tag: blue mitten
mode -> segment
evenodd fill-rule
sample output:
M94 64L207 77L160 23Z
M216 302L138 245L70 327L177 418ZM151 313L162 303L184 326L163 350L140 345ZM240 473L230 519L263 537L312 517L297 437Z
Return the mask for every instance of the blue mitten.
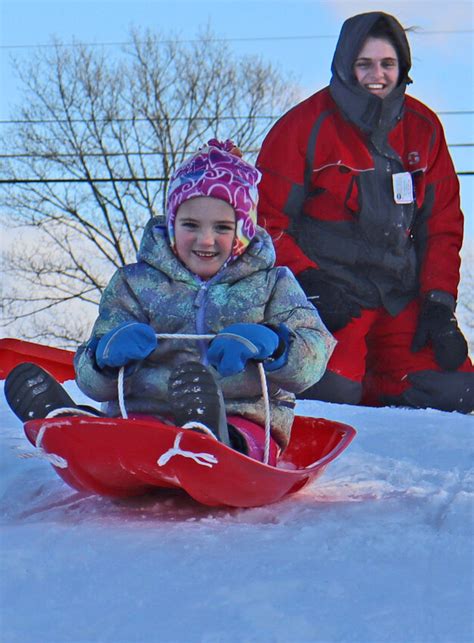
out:
M227 327L221 331L211 343L208 349L207 356L210 364L223 376L228 376L236 374L244 370L248 360L264 361L270 358L274 358L268 365L267 370L274 370L285 364L288 347L284 332L280 333L264 325L249 323L239 323ZM282 329L288 330L285 325L281 325Z
M157 345L157 340L155 332L153 328L147 324L136 322L124 322L104 335L98 342L95 352L95 358L98 366L102 369L107 367L114 368L118 368L143 359L152 353L155 349Z

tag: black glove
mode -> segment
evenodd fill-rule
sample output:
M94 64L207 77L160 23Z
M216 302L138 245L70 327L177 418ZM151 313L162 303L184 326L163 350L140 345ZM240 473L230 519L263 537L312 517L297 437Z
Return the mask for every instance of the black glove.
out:
M409 374L408 379L411 386L403 393L397 396L387 396L380 400L384 404L398 406L405 406L417 408L433 408L445 411L455 411L463 413L471 413L474 409L474 372L440 372L427 370Z
M344 291L328 281L324 274L319 270L313 268L309 268L298 274L296 277L307 297L317 309L323 322L330 332L334 332L346 326L353 317L360 317L361 313L361 309L359 305L347 297Z
M431 341L437 364L444 370L457 370L465 360L468 354L467 342L458 326L455 315L447 305L426 300L421 309L417 328L412 342L411 351L417 352Z

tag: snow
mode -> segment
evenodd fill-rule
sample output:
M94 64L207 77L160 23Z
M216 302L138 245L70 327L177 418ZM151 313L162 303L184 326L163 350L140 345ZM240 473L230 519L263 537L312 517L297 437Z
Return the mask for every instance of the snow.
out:
M1 578L0 640L6 643L114 642L167 643L309 643L470 643L474 640L473 605L473 417L431 410L379 409L301 401L297 413L352 423L358 433L351 445L313 484L281 502L256 509L205 508L178 492L164 491L152 497L118 501L81 494L66 486L46 461L18 456L33 451L23 434L21 424L8 409L2 390L0 403L1 437ZM71 381L66 388L77 401L85 401Z

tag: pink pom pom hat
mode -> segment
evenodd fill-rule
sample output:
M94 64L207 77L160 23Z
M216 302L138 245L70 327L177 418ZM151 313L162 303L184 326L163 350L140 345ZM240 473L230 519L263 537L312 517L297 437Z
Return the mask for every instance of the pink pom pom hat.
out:
M229 140L222 142L212 138L206 145L181 165L171 178L167 198L167 227L171 247L175 249L174 223L178 209L182 203L192 198L203 196L220 199L231 205L236 214L236 234L232 251L229 260L234 260L243 253L256 233L258 193L257 186L261 177L260 172L253 166L242 159L240 150Z

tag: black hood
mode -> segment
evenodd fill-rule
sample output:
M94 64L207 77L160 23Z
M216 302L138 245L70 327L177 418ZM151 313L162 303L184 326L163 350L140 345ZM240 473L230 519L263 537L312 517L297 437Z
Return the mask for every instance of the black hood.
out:
M408 74L411 67L411 58L409 44L404 29L393 16L380 12L369 12L354 16L346 20L342 27L331 66L332 74L330 85L331 94L345 116L364 131L370 133L379 128L390 129L401 115L406 87L411 81ZM353 64L372 28L380 22L384 24L392 37L399 58L400 76L398 86L384 99L369 93L357 83L353 70Z

